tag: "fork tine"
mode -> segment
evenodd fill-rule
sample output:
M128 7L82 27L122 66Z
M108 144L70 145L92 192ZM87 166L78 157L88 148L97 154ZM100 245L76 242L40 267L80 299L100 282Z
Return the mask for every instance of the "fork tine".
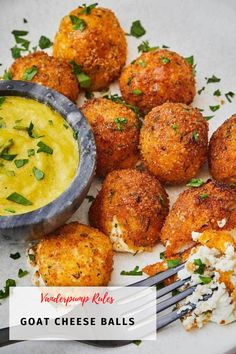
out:
M156 313L158 313L177 303L193 293L194 289L195 291L196 286L191 286L193 287L190 287L176 295L169 298L168 299L161 302L157 304L156 309Z
M157 290L156 297L156 299L158 299L171 292L172 291L177 289L185 284L190 278L186 278L188 279L180 280L176 281L169 285L164 287L161 289Z
M127 286L137 286L150 287L155 285L174 275L184 268L184 263L183 263L174 268L172 268L157 274L153 276L129 285Z
M178 311L174 311L169 313L168 314L158 318L156 324L156 329L157 331L162 328L181 318L184 315L181 313L176 312Z

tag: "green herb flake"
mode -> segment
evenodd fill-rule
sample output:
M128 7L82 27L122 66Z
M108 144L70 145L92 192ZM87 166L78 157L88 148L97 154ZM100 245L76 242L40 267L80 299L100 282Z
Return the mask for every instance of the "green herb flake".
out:
M11 71L6 69L4 72L3 77L4 80L12 80L12 75Z
M213 116L204 116L204 118L207 122L208 121L213 118L215 117Z
M213 77L208 78L204 78L207 80L207 84L212 83L220 82L222 80L214 75L211 76Z
M89 15L91 13L92 9L94 9L98 4L99 3L94 3L88 6L85 4L83 4L83 9L80 13L80 14L84 14Z
M88 203L90 203L94 201L96 199L91 195L87 195L86 198L88 201Z
M200 178L201 179L196 179L194 178L192 179L188 182L186 186L188 187L192 187L194 188L202 186L204 183L204 181Z
M13 209L9 208L5 208L4 211L9 213L13 213L13 214L17 212Z
M172 128L175 132L176 133L177 133L178 125L174 123L172 126Z
M78 138L78 131L73 131L73 137L76 141Z
M163 64L168 64L171 60L169 58L162 56L161 55L160 59Z
M163 260L165 259L165 252L161 252L160 255L160 259Z
M0 299L3 299L8 297L10 292L10 287L15 287L16 285L16 284L15 280L11 279L7 279L5 283L5 286L3 290L0 290Z
M2 106L6 99L6 97L2 96L0 96L0 108Z
M29 161L28 159L16 159L14 162L17 168L20 168L27 164Z
M85 92L85 97L86 99L90 99L94 98L94 93L92 92Z
M39 181L43 179L45 176L44 172L36 167L33 167L33 173L36 179L37 180Z
M78 18L77 16L71 15L69 16L72 24L72 26L74 30L78 30L82 32L84 31L87 26L86 22L82 19Z
M133 344L136 344L134 345L138 346L143 342L140 340L133 340Z
M26 206L32 205L34 204L23 196L16 192L13 192L13 193L9 195L6 199L8 200L16 203L19 204Z
M18 37L21 36L19 37L26 36L28 33L28 31L22 30L14 30L10 33L12 33L14 37Z
M155 50L159 48L158 46L152 47L151 48L148 41L143 41L138 47L138 52L147 52Z
M198 95L202 95L200 94L205 90L205 86L204 86L196 92L198 92Z
M195 131L192 133L192 140L196 142L198 142L199 138L199 133Z
M84 72L80 72L82 73L77 74L77 78L79 82L81 88L86 88L90 87L92 82L90 77L86 74Z
M218 88L216 91L214 91L213 95L218 97L221 96L221 92Z
M52 120L48 120L48 122L50 125L54 125L54 124Z
M202 263L201 259L194 259L194 265L198 267L197 268L194 272L196 274L202 274L200 275L204 274L205 269L206 265L203 263Z
M184 58L188 63L189 64L192 66L194 65L194 56L193 55L185 58Z
M34 129L34 124L31 122L27 130L28 132L28 134L31 138L36 139L43 137L43 135L41 135L41 136L37 134L33 131Z
M53 149L44 143L44 142L41 141L36 145L40 148L37 151L37 153L43 152L44 153L52 155L53 153Z
M135 95L141 95L142 93L142 91L138 89L135 89L131 92Z
M232 100L231 100L235 95L235 93L231 91L230 91L226 93L225 96L227 100L231 103L232 103Z
M21 57L21 53L22 49L17 47L18 46L15 46L10 49L11 50L12 58L15 59L19 58Z
M142 68L145 68L146 66L146 64L144 60L139 60L139 63Z
M137 20L133 22L131 27L130 34L135 37L138 38L142 36L146 33L146 31L142 25L140 21L141 20Z
M53 44L50 39L45 36L42 35L39 40L38 45L40 48L41 49L45 49L50 48Z
M24 24L28 23L27 19L23 18L23 22Z
M65 129L68 129L70 127L68 125L64 123L63 125Z
M167 260L167 265L169 270L170 269L174 268L180 264L180 260L178 259L169 259L171 260Z
M7 161L13 161L17 155L18 154L9 154L6 152L4 152L0 154L0 158L1 158Z
M198 196L202 199L206 199L210 196L206 193L203 193Z
M18 272L18 277L20 278L24 277L30 273L26 270L24 270L24 271L20 268Z
M33 149L28 149L27 151L28 157L34 156L35 154L35 150Z
M33 254L28 254L28 256L31 262L34 262L35 260L35 255Z
M120 275L135 276L141 276L143 274L142 271L139 270L139 266L136 266L133 270L129 271L121 271Z
M127 119L122 117L118 117L114 119L115 124L116 122L117 130L122 131L124 130L127 124Z
M22 75L22 80L29 81L31 81L35 75L36 75L38 70L36 66L32 66L34 67L27 68L24 72L23 77Z
M5 128L6 128L6 123L5 122L1 117L0 120L0 129Z
M220 107L220 105L216 105L214 106L209 106L210 110L213 112L217 111Z
M21 256L19 252L17 252L13 254L10 254L10 258L13 258L11 259L16 260L20 258Z
M212 278L211 277L207 277L200 275L199 274L199 278L203 284L209 284L212 280Z

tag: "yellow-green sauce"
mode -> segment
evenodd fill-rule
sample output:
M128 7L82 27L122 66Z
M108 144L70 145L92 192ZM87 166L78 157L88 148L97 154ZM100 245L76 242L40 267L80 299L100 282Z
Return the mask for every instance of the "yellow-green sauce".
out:
M79 154L77 141L74 138L73 131L64 119L57 113L47 106L34 100L20 97L0 97L0 216L13 215L25 213L39 208L53 201L67 189L75 176L79 161Z

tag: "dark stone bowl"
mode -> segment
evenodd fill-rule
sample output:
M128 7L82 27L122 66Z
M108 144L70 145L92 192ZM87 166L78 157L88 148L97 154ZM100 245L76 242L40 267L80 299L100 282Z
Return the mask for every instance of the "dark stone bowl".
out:
M78 208L86 196L92 181L95 170L96 160L96 149L93 134L90 127L85 118L75 104L61 94L44 86L28 82L18 81L0 81L0 96L19 96L34 99L51 107L63 117L78 135L78 142L80 159L76 174L71 184L66 191L53 201L45 206L34 211L18 215L4 216L0 216L0 241L23 242L30 240L35 240L57 228L67 221Z

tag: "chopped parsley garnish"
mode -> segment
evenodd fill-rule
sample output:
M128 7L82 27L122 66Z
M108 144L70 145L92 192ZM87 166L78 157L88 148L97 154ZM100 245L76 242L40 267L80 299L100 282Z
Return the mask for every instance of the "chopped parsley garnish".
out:
M213 112L217 111L220 107L220 105L216 105L214 106L209 106L210 110Z
M39 181L43 179L45 175L43 171L42 171L36 167L33 167L33 173L36 179Z
M29 81L31 81L35 75L36 75L38 70L36 66L32 66L34 67L27 68L24 73L22 77L22 80Z
M202 199L205 199L209 197L210 196L206 193L203 193L198 196Z
M20 268L18 272L18 277L21 278L29 274L30 273L26 270L24 270L24 271Z
M117 94L113 94L115 95L109 95L111 96L107 95L103 96L103 97L112 101L118 103L122 104L128 108L130 108L135 114L137 119L139 119L140 113L138 107L135 106L131 104L126 103L122 97Z
M216 91L214 91L213 95L218 97L221 96L221 92L218 88Z
M133 340L133 344L137 345L138 346L143 342L140 340Z
M73 131L73 137L76 141L78 138L78 131Z
M15 213L16 211L13 209L9 208L5 208L4 211L11 213Z
M85 92L85 97L86 99L90 99L94 98L94 96L93 92Z
M28 31L20 30L13 30L12 33L15 39L16 45L12 48L11 49L12 57L15 59L21 57L21 52L24 51L28 51L29 49L30 42L26 39L21 37L25 37L28 33ZM18 45L22 46L20 47L16 46Z
M141 67L145 68L146 66L146 64L144 60L139 60L139 63Z
M87 25L85 21L84 20L77 17L78 16L71 15L69 16L72 23L72 26L74 30L80 30L82 32L84 31Z
M213 118L215 117L213 116L204 116L204 118L207 122L208 121Z
M129 86L131 84L132 78L129 77L127 81L127 85Z
M33 149L28 149L27 151L28 157L34 156L35 154L35 150Z
M8 297L9 296L10 288L11 287L15 287L16 285L16 284L15 280L11 279L7 279L5 283L5 286L3 290L0 290L0 299L3 299Z
M177 133L178 125L174 123L172 126L172 128L175 132L176 133Z
M30 261L33 261L31 262L35 261L35 255L33 254L28 254Z
M2 120L4 119L0 117L0 129L5 128L6 128L6 124L4 120Z
M51 126L52 125L54 124L52 120L48 120L48 122Z
M162 56L161 55L160 59L163 64L168 64L171 60L169 58Z
M143 41L138 47L138 52L147 52L155 50L159 48L158 46L152 47L150 47L149 43L146 39L146 41Z
M120 275L136 276L141 276L143 274L142 271L139 270L139 266L136 266L133 270L129 271L121 271Z
M18 154L9 154L9 150L10 148L14 143L13 139L9 139L6 143L1 146L0 147L0 158L1 158L7 161L11 161L14 160L17 155Z
M95 8L98 4L99 3L94 3L88 6L85 4L83 4L83 9L80 13L80 14L84 14L88 15L92 12L90 11Z
M189 187L199 187L203 185L204 183L204 181L200 178L201 179L196 179L194 178L192 179L188 182L186 186Z
M37 153L44 152L42 153L51 154L52 156L53 152L53 149L44 143L44 142L41 141L36 145L40 148L37 151Z
M4 80L12 80L12 74L10 70L7 71L7 68L4 72L3 77Z
M180 264L180 260L178 259L169 259L171 260L167 260L167 265L169 269L173 268L179 265Z
M27 206L32 205L34 204L23 196L16 192L15 192L11 194L6 198L6 199L10 201L14 202L18 204L24 205Z
M11 48L11 52L13 59L16 59L21 57L21 51L24 49L19 48L15 46Z
M29 161L28 159L16 159L14 162L17 168L20 168L27 164Z
M146 33L146 31L142 25L140 21L141 20L137 20L133 22L131 27L130 34L135 37L138 38L142 36Z
M90 203L94 201L96 199L91 195L87 195L86 198L88 201L88 203Z
M192 67L194 63L194 56L193 55L185 58L184 58Z
M196 142L198 141L199 137L199 133L195 131L192 133L192 140Z
M135 95L141 95L142 93L142 91L138 89L135 89L131 92Z
M202 88L197 91L199 95L205 90L205 86L202 87Z
M13 128L13 129L21 131L28 131L29 128L24 126L19 125L15 125Z
M13 258L11 259L16 260L20 258L21 256L19 252L17 252L13 254L10 254L10 258Z
M39 45L40 49L45 49L50 48L53 44L50 39L45 36L42 35L39 40L38 47Z
M220 82L221 79L215 76L215 75L211 75L213 76L209 78L204 78L207 80L207 84L212 83Z
M64 123L63 125L65 129L68 129L70 127L68 125Z
M122 117L118 117L114 119L115 124L116 122L117 130L122 131L124 130L127 124L127 119Z
M236 94L231 91L230 91L226 93L225 96L227 100L231 103L232 102L231 97L232 99L235 95Z
M32 138L34 139L38 139L39 138L44 136L42 134L41 136L37 134L34 132L33 133L34 126L35 125L31 122L27 130L28 131L28 135Z
M21 36L19 37L26 36L28 33L28 31L22 30L13 30L11 33L13 34L15 38ZM17 42L17 39L16 40Z
M197 269L193 272L196 274L202 274L200 275L204 274L205 269L206 265L203 263L202 263L201 259L194 259L194 265L198 266L197 267Z
M90 77L82 71L82 66L77 64L75 61L71 61L70 63L73 71L76 76L81 88L86 88L90 87L92 82Z
M160 255L160 259L163 260L165 259L165 252L161 252Z
M28 23L27 19L23 18L23 23Z
M0 108L2 106L6 99L6 97L2 96L0 96Z
M207 277L205 276L199 275L199 278L203 284L209 284L212 280L212 278L211 277Z

